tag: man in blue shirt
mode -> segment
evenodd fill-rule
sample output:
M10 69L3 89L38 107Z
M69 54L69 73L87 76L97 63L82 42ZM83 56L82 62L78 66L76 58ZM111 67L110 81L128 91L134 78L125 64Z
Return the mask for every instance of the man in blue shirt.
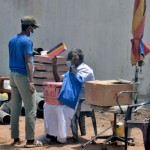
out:
M19 144L21 141L19 137L19 118L21 110L22 105L22 101L24 103L25 113L25 130L26 138L27 142L25 146L28 147L32 147L36 145L34 136L36 113L36 107L35 94L34 96L35 89L33 81L33 60L32 56L33 48L33 43L31 39L30 38L31 34L33 34L35 30L35 29L39 27L39 25L36 20L33 16L26 16L21 19L21 25L22 29L21 33L17 34L10 39L9 44L9 62L10 74L11 96L11 138L15 140L13 141L12 145Z

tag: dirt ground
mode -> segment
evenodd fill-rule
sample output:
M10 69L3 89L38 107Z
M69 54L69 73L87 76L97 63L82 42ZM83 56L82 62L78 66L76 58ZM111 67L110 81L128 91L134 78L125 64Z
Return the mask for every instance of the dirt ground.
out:
M103 140L101 139L97 139L96 142L95 140L96 144L90 144L86 145L83 149L81 146L85 143L89 141L94 134L91 118L87 118L86 116L86 129L87 133L86 136L80 136L80 131L79 134L79 143L74 143L72 138L69 138L67 144L44 145L43 147L30 148L31 149L42 150L48 149L55 150L59 150L57 149L64 150L101 150L102 148L102 144ZM25 142L15 147L10 146L10 144L12 141L10 137L10 125L6 125L0 124L0 150L12 150L10 149L17 150L25 150L30 149L28 148L24 148L24 146ZM113 120L113 114L104 112L96 112L96 117L98 133L102 132L104 130L110 126L110 120ZM142 133L139 129L133 129L130 136L135 137L135 146L128 146L128 150L144 150L143 140ZM43 119L41 118L37 118L36 123L36 131L35 129L36 138L44 134L44 126ZM20 119L20 135L21 139L25 139L25 131L24 133L25 123L24 124L25 119L24 116L21 116ZM144 109L136 115L136 119L144 119L145 117L149 117L149 109L147 108L148 109ZM124 145L117 146L109 144L107 144L107 150L124 150ZM110 134L112 133L112 129L110 127L110 129L106 131L103 135ZM72 134L70 130L70 135L68 136L72 137Z

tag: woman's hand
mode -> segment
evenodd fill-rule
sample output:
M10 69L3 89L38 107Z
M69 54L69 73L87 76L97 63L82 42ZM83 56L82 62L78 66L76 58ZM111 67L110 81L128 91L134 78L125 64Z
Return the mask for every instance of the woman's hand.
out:
M70 67L69 70L70 72L75 73L75 68L74 67Z
M76 65L77 64L79 60L79 56L76 54L75 53L71 61L73 65Z
M52 64L57 64L57 57L55 55L54 58L52 60Z

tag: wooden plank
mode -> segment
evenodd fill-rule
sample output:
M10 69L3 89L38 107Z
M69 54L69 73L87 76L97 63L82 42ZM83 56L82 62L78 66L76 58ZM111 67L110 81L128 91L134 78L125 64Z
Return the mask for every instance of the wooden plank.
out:
M50 58L48 56L46 57L47 56L35 55L34 58L34 62L48 63L52 63Z
M49 79L53 78L53 73L51 72L45 72L39 71L35 71L34 74L34 78L45 78Z
M41 71L49 71L47 72L52 71L52 66L53 68L52 64L44 64L38 63L34 63L35 68L35 72L36 70ZM64 65L58 65L57 68L59 72L64 72L68 70L68 67L67 66L63 64Z
M34 84L37 85L41 85L42 87L43 83L44 82L55 82L54 78L48 79L44 79L40 78L42 79L38 78L34 78L33 81L34 79Z
M51 59L47 56L35 55L34 58L34 62L45 63L51 64L52 63ZM57 56L57 64L66 64L66 58L62 56Z
M37 78L39 78L40 81L41 78L52 79L53 77L53 73L49 71L50 72L37 71L34 72L34 77ZM66 71L62 72L59 72L60 74L61 75L66 73Z

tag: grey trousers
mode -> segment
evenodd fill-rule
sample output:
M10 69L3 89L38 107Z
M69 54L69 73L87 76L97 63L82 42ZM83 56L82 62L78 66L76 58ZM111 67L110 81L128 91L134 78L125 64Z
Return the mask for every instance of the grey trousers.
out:
M36 111L36 105L35 94L31 95L30 92L28 76L20 74L16 72L11 72L10 75L11 94L11 138L19 138L19 117L21 113L22 103L22 102L24 103L25 113L25 130L26 140L30 140L35 138L35 132L34 134L35 129Z

